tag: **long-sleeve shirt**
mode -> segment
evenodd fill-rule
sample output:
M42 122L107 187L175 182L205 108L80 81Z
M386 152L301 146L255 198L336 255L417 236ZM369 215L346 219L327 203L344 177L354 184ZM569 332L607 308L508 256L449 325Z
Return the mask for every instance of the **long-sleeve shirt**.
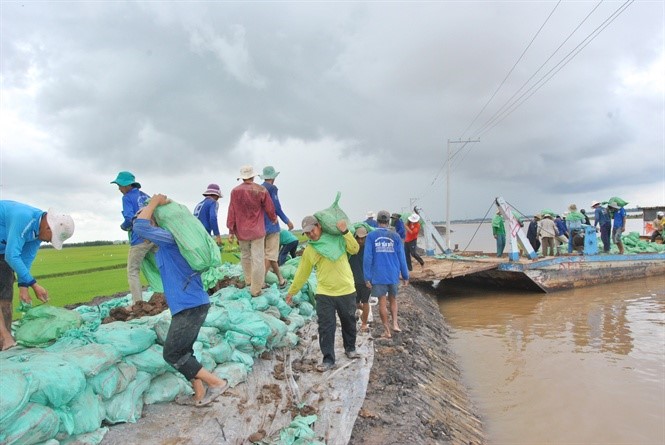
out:
M159 248L155 255L157 264L163 282L165 298L171 312L174 315L184 310L200 306L209 303L209 297L203 286L200 274L192 269L180 252L172 234L163 228L152 226L148 219L137 219L134 223L134 229L141 237L155 243Z
M399 218L395 220L395 230L402 240L405 240L406 234L405 226L403 221Z
M363 269L365 280L371 282L371 284L395 284L399 283L400 275L405 280L409 280L409 275L402 241L397 234L381 227L367 234L365 243L364 254Z
M605 208L599 206L594 209L594 227L599 226L597 225L603 226L611 223L611 219L608 210Z
M130 232L130 245L136 245L144 241L132 230L133 224L133 220L140 208L144 207L149 199L149 196L134 186L134 188L122 196L122 211L123 221L121 225L121 229Z
M278 189L275 185L270 183L266 181L262 185L268 192L271 198L274 208L275 214L286 224L288 225L289 219L284 213L281 207L281 204L278 197ZM272 222L274 218L271 219L267 213L264 214L264 219L266 231L266 234L276 233L280 231L279 221Z
M41 241L39 237L40 222L45 212L36 208L15 201L1 200L0 205L0 254L4 255L5 261L17 275L18 287L28 287L36 283L36 279L30 274L30 268L37 254Z
M227 217L227 226L229 233L244 241L258 239L264 237L266 233L264 218L264 211L273 222L277 219L274 206L267 189L256 183L252 182L244 182L232 189L230 196L230 200Z
M299 291L306 282L310 275L313 268L316 268L317 286L317 294L328 296L341 296L355 293L354 277L348 260L347 255L341 255L337 260L333 261L323 256L313 246L308 245L303 252L300 263L297 270L292 283L287 292L288 294L293 295ZM343 235L345 241L347 254L355 255L359 250L359 246L353 235L350 231Z
M201 222L208 233L216 236L220 236L220 232L217 217L219 205L218 201L209 197L207 197L199 203L194 209L193 213Z
M543 218L538 224L538 236L542 238L554 238L559 235L556 225L552 219L548 218Z

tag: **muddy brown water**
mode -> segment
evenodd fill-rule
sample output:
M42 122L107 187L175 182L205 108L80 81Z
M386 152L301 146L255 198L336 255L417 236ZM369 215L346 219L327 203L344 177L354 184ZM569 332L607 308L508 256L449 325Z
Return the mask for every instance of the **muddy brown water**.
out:
M548 294L516 293L444 287L437 292L440 310L451 329L450 345L459 358L463 378L482 417L489 444L665 444L665 276Z

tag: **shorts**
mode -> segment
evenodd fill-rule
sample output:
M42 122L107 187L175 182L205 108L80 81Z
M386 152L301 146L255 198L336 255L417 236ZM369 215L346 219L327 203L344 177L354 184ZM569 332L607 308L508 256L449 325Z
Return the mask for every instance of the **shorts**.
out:
M622 243L622 232L620 229L622 228L613 228L612 231L612 241L616 244Z
M397 284L373 284L371 290L371 296L376 297L385 297L386 295L396 297L398 293L399 285Z
M269 261L278 261L279 251L279 242L280 236L279 232L275 232L277 233L266 234L265 238L264 251L265 258Z
M15 280L15 276L14 271L8 264L4 259L4 255L0 255L0 301L12 301L13 297L13 289Z
M366 285L365 283L357 283L355 284L356 292L356 303L359 304L367 304L369 301L370 294L370 290Z

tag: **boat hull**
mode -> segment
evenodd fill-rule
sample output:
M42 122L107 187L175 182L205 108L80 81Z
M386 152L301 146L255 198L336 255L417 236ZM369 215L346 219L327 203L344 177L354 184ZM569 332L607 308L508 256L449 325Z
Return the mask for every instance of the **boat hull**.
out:
M545 258L534 261L500 262L493 268L473 271L453 277L440 276L442 284L469 285L487 287L549 292L621 281L660 275L665 277L665 254L650 254L617 255L565 256Z

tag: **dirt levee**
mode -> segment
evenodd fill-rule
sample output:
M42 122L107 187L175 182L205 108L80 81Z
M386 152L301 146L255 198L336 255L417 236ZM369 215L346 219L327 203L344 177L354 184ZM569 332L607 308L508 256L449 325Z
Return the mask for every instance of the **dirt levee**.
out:
M480 444L485 442L479 417L475 412L462 383L460 373L448 345L449 332L433 299L410 286L401 288L398 298L401 333L395 333L392 340L375 340L374 362L371 371L365 400L353 429L350 444L356 445L395 444ZM383 332L379 322L378 308L375 308L375 322L371 333L378 338Z

